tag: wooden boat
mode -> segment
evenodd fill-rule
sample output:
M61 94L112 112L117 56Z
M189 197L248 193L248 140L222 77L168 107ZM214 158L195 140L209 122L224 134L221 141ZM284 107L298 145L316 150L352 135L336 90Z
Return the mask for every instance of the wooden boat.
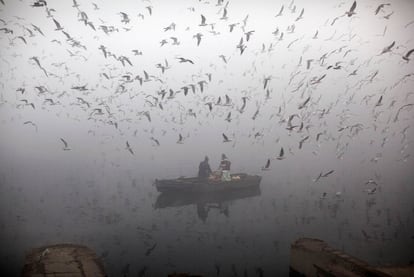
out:
M190 205L217 204L227 202L259 196L261 193L260 187L258 184L255 186L240 188L232 190L218 191L203 192L191 191L177 191L163 192L159 194L154 205L155 209L161 208L178 207Z
M231 181L222 181L208 180L200 179L196 177L188 178L183 178L160 180L155 180L155 184L156 188L159 192L199 192L197 193L204 192L229 191L252 187L259 186L261 180L261 176L255 175L250 175L242 173L238 173L236 174L231 174Z

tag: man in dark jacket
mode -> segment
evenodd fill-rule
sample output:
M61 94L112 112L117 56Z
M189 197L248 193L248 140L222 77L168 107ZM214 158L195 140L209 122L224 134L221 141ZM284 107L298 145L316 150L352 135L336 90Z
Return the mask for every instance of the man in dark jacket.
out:
M208 162L209 159L206 155L204 161L200 162L199 167L198 177L202 179L207 179L210 175L212 172L212 171Z

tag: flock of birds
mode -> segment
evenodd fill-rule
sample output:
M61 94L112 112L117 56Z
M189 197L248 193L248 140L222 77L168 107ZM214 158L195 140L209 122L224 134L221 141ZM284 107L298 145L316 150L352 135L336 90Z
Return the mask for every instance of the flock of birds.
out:
M311 142L320 147L323 140L336 142L337 158L342 159L353 138L367 130L377 132L378 127L382 136L382 148L396 132L388 135L389 130L403 121L401 160L408 161L409 155L405 150L410 142L407 137L414 101L410 97L414 92L406 90L405 85L411 83L414 75L410 59L414 50L393 39L379 51L364 59L357 55L358 49L368 43L356 30L343 28L358 20L360 5L355 1L346 9L344 1L336 5L337 16L327 17L325 23L310 37L299 32L304 28L308 14L292 0L280 6L274 16L276 26L267 41L255 41L257 32L250 27L250 14L239 20L231 16L233 2L220 0L216 2L200 1L185 10L199 22L188 21L189 26L180 26L174 21L159 31L166 36L159 43L159 49L178 49L172 60L167 56L153 68L142 68L140 60L146 53L139 49L130 49L130 55L118 53L100 41L123 32L134 33L141 23L156 14L157 6L148 0L143 0L141 9L117 12L120 21L109 25L106 20L91 14L101 10L101 5L73 2L72 8L80 29L94 34L94 46L82 41L75 33L75 27L69 27L59 19L60 10L51 2L39 0L30 3L31 9L42 10L54 28L39 26L27 19L14 15L5 20L5 11L14 4L3 0L0 21L1 43L5 45L10 56L2 56L3 69L8 68L13 75L23 68L13 66L13 59L17 59L38 40L65 49L69 56L60 57L60 61L49 63L47 57L31 56L28 61L39 85L28 85L25 80L15 81L2 71L1 86L14 87L16 93L11 98L8 92L2 92L1 104L14 105L17 110L29 108L36 111L41 107L49 111L54 108L72 112L75 105L77 118L97 124L87 133L94 135L99 131L99 126L112 126L119 137L130 137L145 132L153 147L159 147L163 142L160 137L172 133L178 137L176 143L183 144L203 128L216 122L226 122L225 131L213 127L224 143L230 143L234 148L242 137L255 143L268 139L277 144L284 139L285 146L279 146L278 154L266 159L262 171L272 169L272 161L284 161ZM231 52L218 54L208 67L196 67L204 50L199 50L207 39L218 37L239 34ZM240 77L249 80L249 85L244 88L232 88L218 94L215 89L227 83L224 73L235 61L245 61L245 70ZM78 83L87 79L70 68L70 63L85 65L96 62L91 55L100 55L104 63L95 74L98 81L95 85ZM273 66L269 72L259 67L281 53L291 55L298 52L296 65L283 64L278 70L289 77L275 85L273 80L280 78ZM387 22L395 18L392 3L380 3L372 9L372 17L380 18L380 23L385 25L383 37L387 34ZM329 100L324 83L336 83L338 78L347 79L347 85L336 99ZM172 76L166 77L172 68L189 74L179 88L171 84ZM391 60L401 68L402 75L386 76L380 65ZM373 110L367 122L361 123L348 106ZM123 148L132 155L136 155L136 144L126 138ZM380 78L386 78L387 83L376 93L367 93L377 82L382 84ZM65 151L76 149L67 138L59 138ZM334 169L322 172L312 181L316 182L335 173ZM25 120L22 124L32 126L36 132L44 128L32 120ZM215 10L217 14L206 14L202 9L207 6ZM414 21L410 21L401 27L409 31ZM180 27L186 38L174 35ZM326 50L332 41L341 46ZM182 51L199 54L185 58ZM183 41L188 38L194 40L192 45L185 45ZM243 132L244 126L250 128L247 134ZM159 131L157 124L167 126ZM75 77L76 83L66 84ZM52 80L59 83L53 88ZM375 188L369 190L370 195L375 192ZM69 91L60 88L68 85ZM335 126L330 121L336 117ZM239 128L231 134L227 131ZM372 159L375 163L381 155ZM317 50L316 54L309 54L313 50ZM278 134L275 141L273 131ZM107 91L103 95L97 91ZM218 48L209 51L222 51ZM312 154L319 155L316 149Z
M378 110L382 105L392 112L383 130L387 130L393 122L398 125L402 111L411 111L414 101L410 99L411 91L405 92L404 98L389 91L396 91L406 83L412 81L413 71L402 76L390 86L385 86L379 94L368 94L363 92L376 82L381 72L380 63L387 59L401 60L400 67L412 68L410 58L414 50L399 44L394 40L380 51L362 61L359 56L350 57L366 42L353 30L339 34L343 29L334 27L341 22L349 26L353 20L358 20L359 6L355 0L347 10L343 8L344 2L337 4L338 16L327 18L325 24L308 39L305 34L296 34L304 27L307 15L305 9L297 6L293 0L288 5L283 3L274 17L288 26L285 31L279 26L269 35L270 43L262 42L261 49L251 45L257 31L249 28L249 13L240 22L231 17L231 3L220 0L215 3L199 1L197 8L188 6L186 13L199 14L200 21L184 28L186 33L197 32L188 36L195 41L193 45L185 45L184 51L197 53L205 38L225 36L224 32L233 34L238 33L240 38L230 54L217 53L217 61L211 61L208 69L201 67L198 73L191 72L199 57L184 57L179 50L174 57L178 64L165 57L164 61L155 65L159 72L151 74L152 68L141 68L138 59L146 54L140 49L130 49L131 55L119 54L102 44L95 48L87 45L73 34L74 30L59 20L59 10L45 0L39 0L30 4L33 9L44 10L44 18L51 21L55 28L45 30L32 22L15 15L8 20L0 18L3 45L7 42L11 57L2 56L3 64L8 64L11 72L22 68L12 67L13 59L22 55L16 51L28 48L40 38L66 50L69 56L50 64L37 55L29 57L29 64L45 76L34 88L22 80L20 85L14 81L17 103L6 100L3 91L1 104L13 104L18 109L30 108L37 111L39 105L48 110L55 106L68 111L73 106L79 106L78 113L84 113L87 121L113 126L122 138L131 127L135 129L133 136L145 131L153 146L161 146L162 140L155 135L157 126L150 128L141 126L144 119L151 124L156 116L158 122L166 123L170 130L162 129L161 135L178 131L176 144L183 144L202 127L190 127L195 121L202 126L209 122L223 120L227 122L226 130L245 124L249 119L253 122L248 138L263 139L273 135L272 131L285 132L290 139L289 143L297 141L299 150L312 141L319 145L322 139L337 141L337 158L341 158L350 142L339 143L347 130L352 137L369 128L377 128L376 121L386 110ZM81 4L74 0L72 7L80 28L85 28L94 33L95 44L99 44L102 36L110 37L122 32L133 32L140 23L156 13L157 8L150 0L144 0L142 10L119 12L119 24L109 25L105 19L99 18L100 23L86 12L88 4ZM274 73L261 76L260 65L247 59L261 60L272 59L274 55L294 50L299 53L297 65L292 67L288 79L282 81L284 93L275 92L277 86L272 86L272 80L280 78ZM106 64L97 73L99 80L94 89L90 84L70 83L70 92L50 85L52 79L59 81L63 88L74 75L80 82L81 76L69 68L67 59L79 64L93 63L90 52L101 54ZM213 90L226 82L218 67L228 68L232 60L246 60L246 70L240 78L250 77L253 83L244 89L230 88L227 93L219 95ZM331 102L324 101L326 92L319 88L334 75L333 71L342 72L342 77L350 80L344 92ZM372 127L359 123L346 125L351 115L347 106L356 103L358 96L364 108L372 108ZM173 22L159 31L168 36L159 42L159 48L184 47L183 39L173 34L181 26ZM191 73L191 80L182 80L182 87L172 87L167 73L179 64L186 65L185 72ZM385 26L383 37L387 28L387 22L395 16L390 3L380 3L372 10L372 17L382 16ZM278 155L268 158L261 170L270 170L273 160L281 161L286 159L285 147L281 146ZM330 130L325 120L333 112L339 118L337 130ZM223 143L232 143L234 148L237 140L235 132L231 135L222 131ZM134 143L126 138L124 149L135 156ZM75 149L67 138L59 138L65 151ZM216 15L206 16L202 11L204 5L217 10ZM344 45L332 49L323 49L332 40ZM309 57L308 53L313 45L317 45L319 54ZM26 120L23 124L33 126L36 132L41 128L32 120ZM7 75L3 71L1 85L10 85ZM334 173L333 169L326 173L321 172L315 181ZM93 12L99 12L101 8L98 4L92 2ZM401 132L404 137L403 144L407 143L406 134L409 124ZM3 11L13 4L2 0ZM321 41L321 36L332 31L333 35ZM255 120L266 126L260 130L255 125ZM98 90L105 90L110 93L101 97ZM403 27L408 30L414 22L410 21ZM118 104L126 98L131 104ZM288 64L283 64L280 70L286 71ZM294 154L293 146L289 145L289 153ZM250 110L254 111L252 116L245 116ZM95 134L98 130L90 130L90 134ZM408 160L408 154L401 159ZM384 138L383 146L389 138ZM303 49L298 49L301 42ZM274 142L279 142L281 135Z

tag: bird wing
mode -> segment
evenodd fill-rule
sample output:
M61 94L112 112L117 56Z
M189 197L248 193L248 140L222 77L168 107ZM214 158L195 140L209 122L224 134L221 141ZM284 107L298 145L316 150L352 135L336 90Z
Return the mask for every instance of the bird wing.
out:
M354 1L351 7L349 12L352 13L353 13L355 9L357 4L356 1Z
M62 138L59 139L64 143L65 148L69 147L68 146L67 142Z
M407 58L414 52L414 48L410 50L405 54L405 57Z
M57 29L61 29L61 24L60 26L59 22L54 19L53 20L54 22L57 28Z
M322 175L322 177L326 177L334 172L334 170L331 170L326 173Z

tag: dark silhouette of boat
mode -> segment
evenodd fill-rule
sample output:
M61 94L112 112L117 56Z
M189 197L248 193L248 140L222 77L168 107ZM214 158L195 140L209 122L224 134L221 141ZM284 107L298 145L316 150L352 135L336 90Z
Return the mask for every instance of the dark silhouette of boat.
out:
M167 179L163 180L155 180L155 184L156 188L159 192L175 192L184 193L182 192L191 193L207 193L229 191L236 191L242 189L250 188L254 187L259 186L261 180L261 176L255 175L250 175L242 173L235 174L231 174L231 181L224 181L218 180L218 181L206 179L201 179L196 177L188 178Z
M158 196L154 206L154 208L160 208L177 207L191 205L195 205L199 206L201 205L220 204L230 202L236 200L248 198L261 195L260 184L260 180L253 183L234 189L219 190L203 191L191 190L173 191L163 192Z

